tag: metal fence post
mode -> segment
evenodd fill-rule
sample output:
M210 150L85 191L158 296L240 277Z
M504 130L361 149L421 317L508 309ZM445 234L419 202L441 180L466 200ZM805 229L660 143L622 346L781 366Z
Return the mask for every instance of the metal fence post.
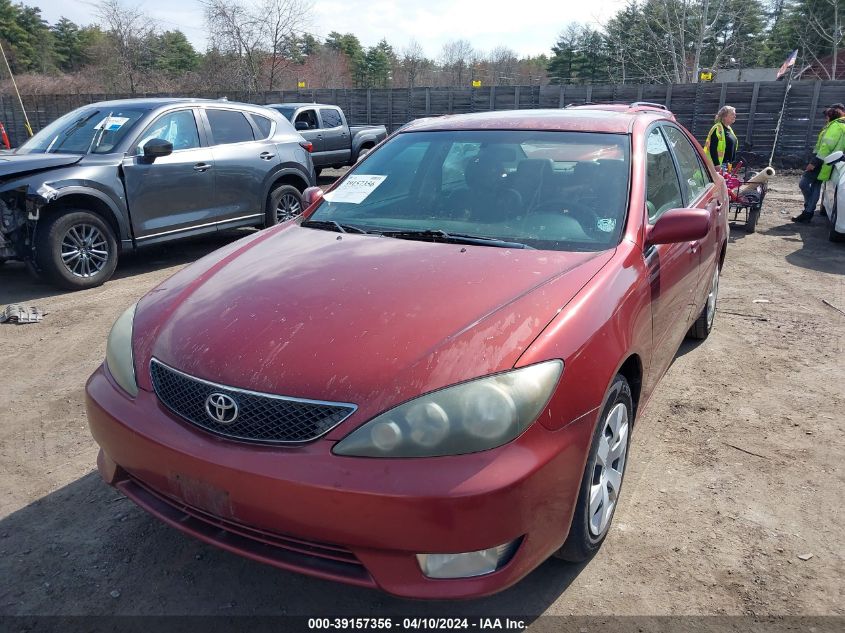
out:
M666 108L671 111L672 91L672 84L667 84L665 103Z
M426 116L429 116L431 112L431 98L430 87L425 87L425 112Z
M367 114L366 112L367 125L371 125L371 110L372 112L371 104L372 94L370 88L367 88L366 96L366 100Z
M723 82L721 86L721 90L719 108L720 109L725 105L728 85L726 82Z
M520 86L516 86L515 88L514 105L514 109L519 109L520 107Z

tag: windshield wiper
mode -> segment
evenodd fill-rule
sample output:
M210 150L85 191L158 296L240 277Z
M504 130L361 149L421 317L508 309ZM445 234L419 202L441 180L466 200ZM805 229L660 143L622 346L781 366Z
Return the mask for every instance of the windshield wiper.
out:
M533 247L523 243L512 241L508 241L497 238L458 233L449 233L440 229L428 229L422 230L380 231L381 235L401 239L430 239L434 241L441 241L450 243L489 246L501 248L528 249L533 249Z
M309 228L314 228L324 230L331 230L342 233L352 233L365 234L368 232L359 227L352 225L339 223L333 220L307 220L301 223L301 226Z
M59 136L54 137L53 141L49 144L44 153L53 153L57 152L73 133L85 125L88 121L99 113L99 110L95 110L94 112L87 116L80 117L67 129L62 134L61 139L57 146L55 145L57 140L59 140Z

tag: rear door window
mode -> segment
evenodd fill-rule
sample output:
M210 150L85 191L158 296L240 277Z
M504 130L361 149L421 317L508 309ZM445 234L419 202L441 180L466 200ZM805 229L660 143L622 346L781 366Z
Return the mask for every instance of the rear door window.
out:
M230 110L207 109L206 112L211 130L214 144L218 145L223 144L229 144L255 140L253 129L243 113Z
M673 208L683 207L683 199L673 158L665 139L659 128L655 127L648 136L647 143L647 185L646 204L648 211L649 224L653 224L664 213Z
M336 110L332 108L320 108L320 115L324 128L331 128L340 127L342 124L342 119L340 113Z

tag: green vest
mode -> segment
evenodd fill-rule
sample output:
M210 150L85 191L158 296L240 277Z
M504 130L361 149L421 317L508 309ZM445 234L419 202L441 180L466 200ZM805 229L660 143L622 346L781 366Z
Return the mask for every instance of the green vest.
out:
M725 127L721 121L717 121L708 132L706 140L703 148L706 154L710 157L710 144L712 135L715 129L717 140L717 148L716 146L718 161L717 167L723 163L724 161L726 149L726 140ZM729 131L733 135L732 129L728 126Z
M816 157L823 161L827 156L836 151L845 151L845 116L829 122L824 126L819 134L814 150ZM818 173L817 179L821 181L825 181L829 180L834 166L822 163Z

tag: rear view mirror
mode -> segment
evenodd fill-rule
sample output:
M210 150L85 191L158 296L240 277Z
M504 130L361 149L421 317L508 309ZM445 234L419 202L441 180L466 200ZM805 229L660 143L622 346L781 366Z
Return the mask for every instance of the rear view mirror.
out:
M832 164L837 162L841 160L845 154L843 151L835 151L828 155L824 160L825 164Z
M295 128L297 131L301 131L310 129L308 123L304 121L297 121L295 124Z
M710 213L704 209L676 208L665 212L657 220L654 225L650 225L647 230L646 241L646 246L675 243L700 240L706 237L710 229L711 217Z
M155 138L145 142L143 149L143 156L148 162L152 163L157 158L163 157L172 154L173 150L173 144L161 138Z

